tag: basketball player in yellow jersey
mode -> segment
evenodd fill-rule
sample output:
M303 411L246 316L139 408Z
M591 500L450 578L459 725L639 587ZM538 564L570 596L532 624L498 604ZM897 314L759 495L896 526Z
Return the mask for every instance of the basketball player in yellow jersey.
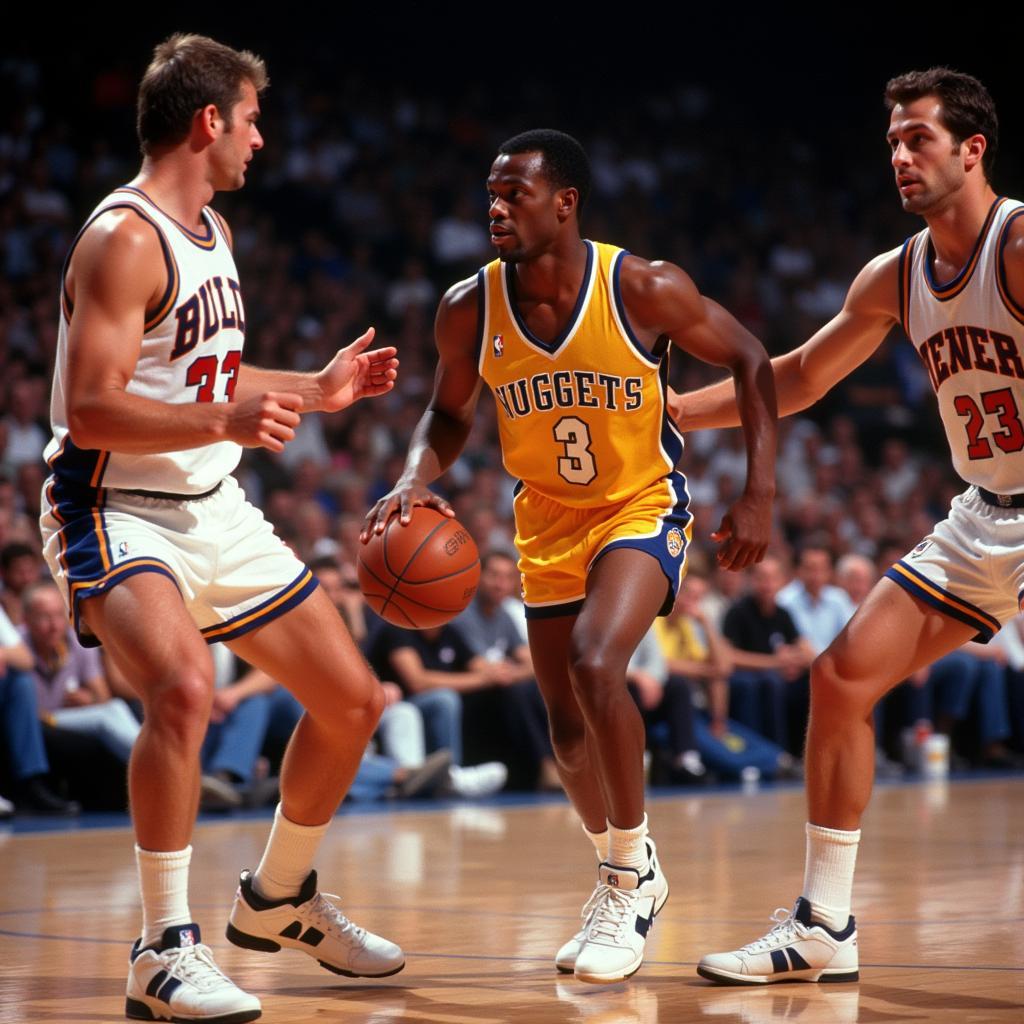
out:
M768 541L774 484L775 408L767 358L761 345L719 306L701 297L688 277L674 265L646 261L580 237L579 214L590 187L589 162L578 142L561 132L526 132L503 144L489 176L491 239L500 257L472 279L454 285L442 300L435 324L439 362L432 399L414 434L402 478L368 515L364 541L397 511L406 522L415 503L452 510L426 487L452 463L466 441L483 381L492 388L497 404L505 466L522 481L514 504L532 661L546 702L560 776L600 859L598 887L584 908L584 926L556 955L558 969L590 982L619 982L640 968L646 934L669 891L647 833L642 774L643 723L625 684L626 663L656 616L670 608L684 565L690 524L684 478L673 470L682 443L665 419L664 390L668 341L734 373L749 456L747 487L719 527L720 564L738 570L762 558Z
M895 684L972 639L985 642L1018 611L1024 580L1024 203L996 197L989 180L999 132L992 98L978 80L942 67L893 78L886 88L892 168L904 210L923 216L927 227L899 247L872 260L854 280L841 313L799 348L772 361L784 414L806 408L869 357L894 327L900 324L924 361L937 398L956 470L971 486L953 501L949 516L885 574L848 624L812 666L811 713L806 752L808 814L804 887L792 913L761 939L735 951L705 956L697 970L703 977L723 984L759 984L797 979L826 982L858 980L857 930L850 908L861 818L871 794L874 766L873 706ZM727 426L738 418L732 385L726 382L680 398L676 415L682 428Z

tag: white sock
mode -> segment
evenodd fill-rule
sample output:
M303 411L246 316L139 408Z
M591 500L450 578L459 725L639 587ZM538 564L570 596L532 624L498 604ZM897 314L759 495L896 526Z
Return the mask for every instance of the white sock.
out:
M608 862L618 867L634 868L642 873L649 863L647 848L644 841L648 833L648 821L646 813L641 823L632 829L620 829L608 823L609 844L608 849Z
M601 832L591 833L584 824L582 827L585 834L590 841L594 848L599 862L603 862L607 860L608 856L609 842L609 834L607 828Z
M313 826L305 826L294 823L284 816L281 805L277 805L274 821L265 851L253 878L254 889L267 900L277 900L296 895L312 869L312 864L320 844L331 822Z
M179 851L146 851L136 844L135 849L143 914L142 947L158 945L166 928L176 925L188 924L192 922L188 901L188 873L192 849L190 845Z
M813 919L835 930L846 928L851 910L852 886L858 846L861 832L831 829L806 823L806 864L802 896L811 904Z

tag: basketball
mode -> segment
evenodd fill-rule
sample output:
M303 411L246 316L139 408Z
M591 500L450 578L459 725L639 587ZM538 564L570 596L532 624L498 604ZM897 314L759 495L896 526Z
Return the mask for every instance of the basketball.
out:
M468 531L456 520L425 506L414 506L409 524L403 527L397 514L389 519L382 533L373 535L361 548L358 566L359 584L370 607L385 620L400 627L422 629L443 625L464 610L475 594L480 575L479 551Z

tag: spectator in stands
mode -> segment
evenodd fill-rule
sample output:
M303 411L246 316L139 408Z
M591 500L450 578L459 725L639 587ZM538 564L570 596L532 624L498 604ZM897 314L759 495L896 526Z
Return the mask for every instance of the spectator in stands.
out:
M25 620L18 632L29 650L32 660L31 674L36 688L37 705L41 713L62 729L94 736L119 760L127 764L141 725L125 702L112 696L103 674L98 651L82 647L68 623L65 607L58 588L48 581L29 586L24 595Z
M814 655L810 643L800 634L789 613L777 603L776 597L784 582L782 564L777 556L770 555L750 570L751 592L734 603L726 614L722 631L731 645L734 670L730 678L730 707L733 718L798 756L802 745L802 735L791 736L788 721L789 690L804 679Z
M24 617L23 597L27 588L41 579L43 563L37 548L25 543L17 541L4 545L0 552L0 605L14 626L22 625Z
M453 625L475 656L485 662L493 679L488 692L478 687L470 702L480 706L470 710L470 718L476 711L481 719L489 715L486 705L496 699L500 715L536 773L538 787L545 789L561 789L550 739L546 710L534 677L529 647L523 640L521 629L503 605L508 598L519 593L520 578L515 560L506 552L493 549L482 554L480 580L473 602L454 620Z
M15 804L4 798L0 804L0 816L8 818L16 805L17 811L62 815L78 814L80 808L77 803L65 800L52 792L46 781L49 769L32 670L32 655L6 614L0 608L0 722L6 753L7 769L10 773Z

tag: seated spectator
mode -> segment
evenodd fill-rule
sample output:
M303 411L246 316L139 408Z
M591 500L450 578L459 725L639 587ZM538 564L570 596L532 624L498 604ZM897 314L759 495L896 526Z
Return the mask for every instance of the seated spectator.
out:
M777 604L776 597L783 584L783 570L778 557L770 555L751 569L751 592L734 603L726 614L722 631L730 643L734 670L729 681L731 715L738 721L798 756L802 748L802 733L791 734L788 717L791 691L795 690L798 699L806 685L807 671L813 658L813 651L809 642L801 636L789 613Z
M412 705L422 713L427 751L446 749L451 752L450 784L453 793L460 796L485 796L502 789L508 776L505 764L494 761L468 767L462 765L463 694L498 685L507 673L504 665L489 663L475 656L451 624L424 630L407 630L385 623L375 632L369 653L370 664L380 677L393 679L401 689L404 704ZM392 732L385 721L381 734L383 751L398 753L391 740Z
M487 663L494 677L490 687L475 687L468 701L470 718L475 718L482 727L496 714L506 723L513 750L520 751L527 771L534 775L538 788L561 790L550 739L547 712L535 681L529 647L523 640L520 628L504 606L506 600L520 593L520 576L514 559L507 553L493 549L482 554L480 581L473 601L452 623L475 656Z
M4 767L10 774L14 804L4 799L3 817L9 816L15 809L20 812L65 815L77 814L81 809L77 803L63 799L51 791L46 781L50 769L37 702L35 682L31 673L32 655L5 613L0 608L0 730L3 736L7 763Z
M42 559L37 550L28 544L16 541L5 545L0 551L0 604L13 625L20 626L24 621L23 599L26 588L41 580L43 564Z
M732 665L729 647L704 610L709 585L699 574L691 573L683 581L675 606L668 617L656 620L658 635L669 673L666 694L672 689L675 693L670 722L673 749L685 751L682 757L677 755L676 766L689 770L699 781L709 768L726 779L794 777L799 774L799 765L792 756L758 733L728 718L728 678ZM694 686L700 687L703 709L695 713L693 709Z
M103 674L98 651L81 646L69 625L62 597L53 582L35 583L24 592L25 621L19 632L32 657L31 673L35 684L39 712L62 729L94 736L119 760L126 765L141 725L123 700L112 697Z

